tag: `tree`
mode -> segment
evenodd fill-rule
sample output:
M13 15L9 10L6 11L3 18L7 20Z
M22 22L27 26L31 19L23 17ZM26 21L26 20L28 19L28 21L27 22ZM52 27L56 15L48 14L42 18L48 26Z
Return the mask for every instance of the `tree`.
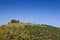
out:
M10 22L11 23L19 23L19 20L12 19Z

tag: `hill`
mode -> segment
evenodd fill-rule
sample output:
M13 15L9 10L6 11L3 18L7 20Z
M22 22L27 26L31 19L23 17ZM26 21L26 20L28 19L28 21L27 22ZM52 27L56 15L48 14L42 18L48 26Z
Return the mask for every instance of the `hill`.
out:
M24 23L14 22L16 23L12 22L14 23L9 23L5 25L2 25L0 28L0 40L60 40L60 28L54 27L49 25L41 24L34 24L28 23Z

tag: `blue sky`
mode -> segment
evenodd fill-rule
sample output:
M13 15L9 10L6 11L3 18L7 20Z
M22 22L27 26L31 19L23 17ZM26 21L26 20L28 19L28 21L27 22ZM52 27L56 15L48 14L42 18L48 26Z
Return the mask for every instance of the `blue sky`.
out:
M11 19L15 19L19 20L23 22L28 22L40 24L46 24L55 26L60 27L60 1L58 0L0 0L0 25L8 23Z

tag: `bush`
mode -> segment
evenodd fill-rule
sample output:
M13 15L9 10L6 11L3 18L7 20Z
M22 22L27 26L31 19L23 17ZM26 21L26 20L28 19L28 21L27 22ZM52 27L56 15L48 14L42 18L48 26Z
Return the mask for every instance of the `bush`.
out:
M19 23L19 20L14 20L14 19L9 22L11 23Z

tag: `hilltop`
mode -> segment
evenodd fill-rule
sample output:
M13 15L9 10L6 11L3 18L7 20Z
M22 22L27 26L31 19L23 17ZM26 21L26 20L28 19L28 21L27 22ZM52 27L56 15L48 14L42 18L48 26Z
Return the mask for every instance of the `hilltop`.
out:
M8 24L4 25L3 24L0 28L0 40L60 40L60 28L58 28L53 26L42 24L37 24L27 23L23 23L15 20L11 20Z

